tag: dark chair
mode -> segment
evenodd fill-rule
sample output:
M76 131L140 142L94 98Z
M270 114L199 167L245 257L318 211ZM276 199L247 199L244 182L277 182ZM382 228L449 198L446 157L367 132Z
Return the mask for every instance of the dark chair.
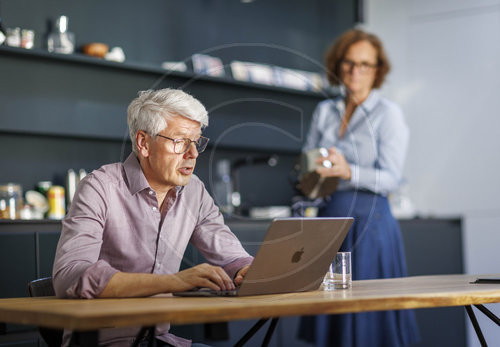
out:
M28 292L30 297L51 296L55 296L55 293L51 277L48 277L35 280L28 283ZM43 328L39 327L38 329L39 333L45 342L49 347L61 346L62 344L63 330L47 328Z

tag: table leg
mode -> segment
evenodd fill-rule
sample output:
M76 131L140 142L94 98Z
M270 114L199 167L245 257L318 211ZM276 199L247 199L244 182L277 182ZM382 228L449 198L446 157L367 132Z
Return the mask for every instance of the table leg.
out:
M240 347L244 345L263 325L268 321L267 317L266 319L261 319L244 335L235 345L235 347Z
M235 347L240 347L244 345L265 323L270 319L268 318L264 319L262 319L257 322L235 345ZM273 318L267 332L266 333L264 340L262 344L263 347L267 346L269 343L278 321L278 318Z
M480 342L482 347L487 347L487 344L481 330L471 306L469 305L470 306L465 306L467 312L473 326Z
M478 305L473 305L477 308L484 314L499 326L500 326L500 318L498 317L492 312L482 305L480 304Z
M278 321L278 318L273 318L271 321L270 325L266 334L264 340L262 344L262 347L267 347L271 339Z

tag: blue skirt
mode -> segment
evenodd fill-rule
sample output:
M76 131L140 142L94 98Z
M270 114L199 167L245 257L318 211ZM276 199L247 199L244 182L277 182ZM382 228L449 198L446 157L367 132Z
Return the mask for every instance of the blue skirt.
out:
M406 265L404 251L400 229L390 210L387 198L370 192L360 191L336 191L319 211L319 216L338 217L352 216L355 220L342 246L340 251L351 251L352 273L353 280L359 280L402 277L406 276ZM299 329L299 337L318 346L340 346L345 347L356 346L360 347L369 346L404 346L418 342L419 338L418 328L413 310L400 310L396 311L382 311L351 314L314 316L302 318Z

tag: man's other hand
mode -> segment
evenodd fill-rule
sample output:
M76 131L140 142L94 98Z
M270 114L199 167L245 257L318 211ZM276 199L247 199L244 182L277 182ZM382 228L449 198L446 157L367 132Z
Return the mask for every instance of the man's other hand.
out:
M241 285L242 282L250 266L251 265L248 265L240 269L237 273L235 277L234 282L236 285L237 286Z
M197 287L207 287L216 290L231 290L235 289L235 285L224 270L220 267L211 265L206 263L204 263L179 272L173 275L174 279L176 279L172 292L185 291ZM243 267L240 272L244 269Z

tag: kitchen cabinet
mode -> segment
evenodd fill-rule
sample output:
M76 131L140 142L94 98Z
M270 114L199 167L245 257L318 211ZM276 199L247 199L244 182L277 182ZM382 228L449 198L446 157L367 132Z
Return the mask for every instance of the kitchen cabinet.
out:
M463 273L462 230L462 220L458 218L419 218L398 220L401 226L409 276L448 274L456 274ZM422 341L414 346L465 346L465 327L466 321L463 307L420 309L415 311ZM259 243L263 238L270 221L236 220L229 220L228 224L245 246L249 253L253 254L257 251ZM295 338L295 332L298 331L299 317L288 317L280 319L273 340L279 346L307 346ZM240 333L244 333L243 323L231 322L229 331L236 330ZM230 337L235 338L240 335L235 334ZM237 339L230 341L235 344Z
M27 296L27 282L40 277L50 276L54 254L61 227L60 221L18 221L0 220L0 272L5 275L0 280L0 297L8 297ZM441 219L416 219L400 220L405 248L409 275L426 275L463 273L461 218ZM444 345L465 346L465 315L462 307L417 310L416 314L423 341L416 346L440 346ZM269 225L270 220L239 219L231 218L225 221L251 255L255 255ZM294 334L299 323L299 317L287 317L280 320L271 344L275 346L307 346L297 339ZM228 322L229 340L215 341L208 341L212 346L223 346L233 344L253 325L254 321ZM191 337L202 342L205 338L203 325L174 326L172 330L182 336ZM33 336L33 330L19 333L20 326L0 326L0 343L10 336L16 334L22 337ZM185 268L204 261L203 257L192 247L188 247L182 265ZM263 341L265 331L261 331L255 337L255 341ZM8 334L1 334L2 329L7 330ZM439 327L434 323L440 321Z
M461 218L441 219L432 219L418 218L414 219L400 220L407 261L408 275L412 276L446 274L457 274L464 273L462 237L462 222ZM466 347L466 325L465 310L461 307L420 309L415 311L421 335L421 341L414 346L449 346Z
M0 272L2 276L0 280L0 298L28 296L27 287L28 282L41 277L51 276L55 250L60 232L60 221L20 221L0 220ZM0 345L21 344L25 346L38 346L38 335L34 327L0 323Z

